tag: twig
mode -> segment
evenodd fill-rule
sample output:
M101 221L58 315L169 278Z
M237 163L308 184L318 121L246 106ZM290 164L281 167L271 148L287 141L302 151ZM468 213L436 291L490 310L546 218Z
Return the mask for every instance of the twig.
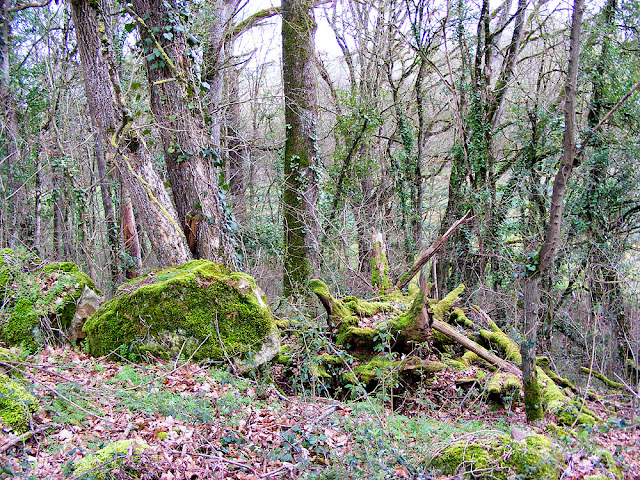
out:
M170 375L188 364L196 353L197 353L202 346L209 338L212 334L208 334L207 336L194 351L186 361L182 364L174 368L174 369L147 382L125 389L126 391L135 390L137 389L155 382L160 379L164 378ZM182 351L182 347L178 357Z
M640 400L640 394L633 389L628 383L626 383L624 379L620 377L621 376L616 373L614 373L615 375L620 381L626 390L633 395L633 397L639 400Z
M217 311L214 318L214 320L215 328L221 348L225 357L225 358L231 367L234 374L235 375L237 375L237 371L235 366L231 359L230 359L228 355L220 334L219 329L217 314Z
M26 440L33 436L43 432L49 429L54 428L60 426L57 424L47 424L41 426L34 430L30 430L21 435L9 438L6 442L0 445L0 455L6 451L17 444Z
M261 476L258 472L249 465L238 462L228 459L224 457L210 455L194 452L188 454L181 451L172 450L168 453L179 455L181 456L188 455L196 456L210 459L225 462L250 471L259 478Z

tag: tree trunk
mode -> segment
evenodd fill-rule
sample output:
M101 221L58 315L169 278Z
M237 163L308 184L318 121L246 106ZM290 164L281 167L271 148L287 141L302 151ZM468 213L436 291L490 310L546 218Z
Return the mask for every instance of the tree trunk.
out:
M124 192L122 200L122 212L121 217L122 221L123 241L123 245L126 256L125 274L127 279L131 279L139 276L142 268L141 254L140 245L137 228L132 205L130 197Z
M95 132L94 139L94 149L99 179L101 197L106 227L107 253L107 260L109 268L111 281L109 288L112 289L119 284L118 259L117 254L119 250L118 233L118 229L112 201L112 194L107 175L107 167L104 143L94 118L92 114L91 118L93 127Z
M144 222L156 255L160 262L165 265L175 265L187 262L192 258L182 229L176 221L177 215L162 181L154 169L152 161L142 139L129 129L132 121L122 103L123 98L118 75L113 64L111 46L103 17L97 4L88 0L72 0L71 8L84 75L86 93L91 113L102 136L109 155L118 166L123 182Z
M166 166L177 209L177 218L189 240L189 245L194 256L214 261L235 269L237 265L236 256L230 235L226 230L226 223L218 182L220 161L219 144L210 144L205 125L205 117L199 105L198 91L200 87L193 78L190 65L189 48L179 19L180 13L175 1L155 0L135 0L133 4L138 21L138 27L144 50L146 70L151 92L151 107L162 141ZM162 36L155 36L154 31L165 32Z
M240 72L237 68L232 68L229 72L228 78L229 86L229 100L227 126L228 167L229 175L228 177L229 189L233 203L232 207L235 214L241 225L246 215L246 207L245 188L246 186L244 170L248 152L241 135L240 112L239 78Z
M316 209L318 190L316 175L317 159L316 137L317 105L316 83L314 68L314 39L316 28L312 1L283 0L282 5L283 78L284 84L286 136L285 144L283 210L285 246L284 269L284 295L289 296L296 294L306 294L310 272L317 269L318 233Z
M579 65L580 42L584 4L584 0L574 0L569 52L569 61L565 91L565 127L563 137L563 156L560 167L554 180L549 217L549 222L544 241L538 254L527 267L530 272L525 280L525 325L524 338L521 344L523 379L527 420L534 421L542 417L541 397L537 387L535 361L537 330L541 312L539 310L540 301L539 282L541 278L553 269L553 260L555 249L560 233L564 203L564 195L568 180L573 169L576 156L575 145L575 136L577 81Z
M4 224L6 237L5 241L9 249L17 246L20 239L20 199L23 195L24 189L20 189L19 173L21 157L21 141L19 133L16 104L10 86L10 47L12 43L11 36L10 12L6 11L10 5L10 0L0 0L0 106L3 124L3 134L6 139L6 156L3 160L8 178L10 197L3 209Z

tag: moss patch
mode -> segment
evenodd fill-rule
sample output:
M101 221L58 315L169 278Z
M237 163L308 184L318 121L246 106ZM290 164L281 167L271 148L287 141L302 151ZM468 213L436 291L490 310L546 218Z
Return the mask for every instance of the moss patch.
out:
M561 471L561 457L554 455L551 442L548 438L541 435L532 435L522 442L515 442L507 435L499 435L492 438L474 438L456 442L442 450L436 457L432 459L431 466L446 475L462 475L466 478L489 478L506 479L513 478L536 479L557 479Z
M26 432L29 428L31 415L37 411L38 407L37 398L27 390L23 384L3 374L0 374L0 419L2 423L19 433Z
M545 373L540 367L536 367L537 369L538 382L548 411L556 415L558 424L561 425L571 425L575 423L579 424L592 425L596 422L597 417L584 406L566 396L558 386Z
M501 351L505 353L507 359L518 364L522 364L522 357L518 345L501 330L494 322L489 320L490 330L481 330L480 334L484 339L488 341L491 347L496 347Z
M82 475L91 472L92 477L99 480L112 477L108 473L120 465L129 452L139 454L150 448L148 444L141 440L124 440L116 441L97 451L94 455L90 455L76 462L74 469L77 478Z
M256 364L264 363L269 358L258 358L264 346L268 344L271 357L279 352L279 337L271 312L255 282L250 276L237 272L229 273L223 266L203 260L196 260L186 264L157 271L125 284L116 292L116 296L100 308L86 323L84 328L90 351L93 355L102 356L123 351L133 357L138 357L147 352L174 357L181 351L184 357L193 356L194 360L212 359L225 361L229 358L254 360Z

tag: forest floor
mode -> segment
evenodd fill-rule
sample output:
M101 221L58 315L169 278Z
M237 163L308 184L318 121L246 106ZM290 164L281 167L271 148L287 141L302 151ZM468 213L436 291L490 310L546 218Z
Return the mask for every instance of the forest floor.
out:
M640 427L625 406L625 396L603 393L587 407L608 421L592 428L554 429L551 420L532 427L527 426L521 404L515 401L506 407L487 404L482 396L456 387L455 376L449 370L438 373L425 389L396 397L397 412L385 407L375 395L344 403L310 394L286 396L269 381L241 378L203 364L167 362L143 365L92 358L71 348L49 348L15 366L33 387L42 407L32 419L31 431L19 439L12 431L3 431L0 440L0 478L77 479L105 478L182 479L227 478L241 480L272 478L377 479L447 479L429 468L430 460L454 441L521 431L549 434L566 462L558 467L562 479L577 479L603 472L601 457L593 453L602 448L609 451L627 479L640 479ZM106 458L95 461L95 467L80 473L74 469L79 460L118 440L134 440Z

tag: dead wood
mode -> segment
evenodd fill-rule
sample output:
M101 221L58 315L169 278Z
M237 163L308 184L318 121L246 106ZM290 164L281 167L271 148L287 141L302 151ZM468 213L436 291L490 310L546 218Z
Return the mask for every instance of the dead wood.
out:
M418 255L412 267L405 274L401 276L395 286L398 290L404 288L409 282L420 270L425 263L443 247L447 240L459 227L463 223L473 220L475 217L466 218L470 212L467 212L464 216L453 224L444 234L439 236L428 248Z
M459 332L449 325L441 321L434 319L432 324L432 328L450 338L496 367L513 374L521 377L521 373L520 369L511 363L486 350L486 349Z

